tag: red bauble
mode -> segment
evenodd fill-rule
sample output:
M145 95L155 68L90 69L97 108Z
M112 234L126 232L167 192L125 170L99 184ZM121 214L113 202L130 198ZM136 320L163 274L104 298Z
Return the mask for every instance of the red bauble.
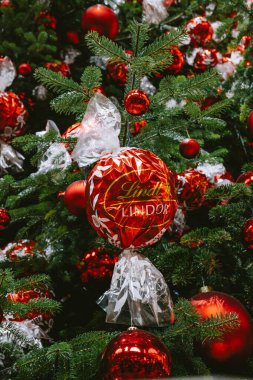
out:
M253 183L253 171L249 171L244 173L239 176L236 182L239 183L243 183L249 186L251 186Z
M49 28L56 29L56 18L47 11L42 11L36 16L35 20L38 25L43 25L44 27Z
M93 280L97 281L106 280L110 280L112 276L115 263L118 261L118 253L112 252L108 252L103 248L99 247L94 249L90 250L84 254L83 258L77 263L77 267L81 272L81 276L83 284L87 284Z
M250 35L244 35L241 40L240 43L240 45L244 47L244 48L248 48L251 42L252 38Z
M249 141L253 141L253 112L252 110L249 114L247 121L247 132Z
M128 64L125 63L118 60L112 60L108 62L107 67L107 75L108 79L112 79L116 83L121 86L123 86L126 84L127 78L128 68Z
M84 180L80 180L74 182L68 186L64 194L64 201L67 208L70 213L74 215L78 216L82 214L86 207L86 198L85 194L86 188L86 181Z
M75 45L79 44L79 37L78 33L73 31L70 31L66 33L67 38L68 42L73 43Z
M201 108L201 110L206 110L212 106L214 104L220 100L221 99L217 96L210 96L198 102Z
M137 121L132 124L130 128L131 133L135 135L139 133L143 127L144 128L147 124L147 121L145 120L139 120L141 121Z
M246 358L250 354L252 347L253 330L251 318L244 306L235 298L227 294L214 291L202 293L195 296L191 299L191 302L200 316L204 319L206 319L230 313L235 313L238 315L238 319L240 326L230 331L226 332L222 338L208 341L202 344L202 350L204 355L213 362L217 364L219 363L226 364L235 364L238 360Z
M154 154L146 150L131 148L127 148L120 151L118 155L107 154L101 159L93 169L90 174L87 181L87 215L90 223L98 233L101 236L108 239L111 243L121 248L138 247L156 243L172 222L177 206L174 181L174 176L164 163Z
M31 68L30 64L24 63L22 65L21 63L18 67L18 73L21 75L25 76L31 74L32 70L32 66Z
M120 334L113 339L111 341L104 350L100 366L100 372L102 380L131 379L158 379L170 376L172 363L170 352L163 342L156 336L146 331L135 329L129 329L129 330Z
M70 66L67 64L63 62L49 62L44 65L44 67L48 69L58 73L65 77L69 77L70 75Z
M10 5L10 0L1 0L0 3L0 7L9 7Z
M204 202L205 198L205 194L210 185L209 184L207 178L204 174L200 173L193 169L185 171L184 173L177 175L177 184L179 201L186 209L190 210L194 210L202 206Z
M247 247L247 249L252 251L253 249L253 217L249 219L248 219L243 226L243 238L244 242Z
M113 10L104 5L98 4L90 7L83 12L81 23L82 27L85 32L89 31L95 31L102 35L103 35L111 39L115 39L118 33L119 24L118 19L116 15Z
M186 158L190 159L195 157L199 154L200 150L200 146L197 140L191 138L187 138L180 143L180 147L179 147L181 155Z
M124 105L127 112L132 115L137 116L141 115L147 112L149 108L150 104L150 101L147 95L144 91L137 89L128 92L124 100Z
M101 86L97 86L93 88L92 87L92 91L94 94L99 93L103 94L105 97L106 95L105 89Z
M3 253L9 261L16 262L20 261L24 258L28 258L28 259L34 256L35 241L29 240L21 240L16 243L8 243L2 250Z
M216 49L205 49L199 48L195 56L193 64L194 68L198 70L206 70L207 68L216 66L218 62L218 58L217 51Z
M171 46L170 49L170 51L173 57L173 62L167 67L165 71L171 74L176 74L180 72L184 63L184 55L180 49L176 46Z
M62 135L63 138L78 138L80 132L82 127L80 122L78 122L67 128L67 129ZM66 150L69 147L70 143L65 143Z
M8 211L4 208L0 208L0 230L6 229L7 228L10 221L10 215Z
M25 132L25 125L28 115L23 103L21 101L17 95L12 92L4 92L0 94L0 140L3 140L5 142L9 142L15 137L23 135Z
M174 4L175 4L175 0L163 0L163 4L165 7L169 7Z
M213 34L213 30L211 24L203 17L200 16L193 18L187 22L186 27L187 32L191 39L191 45L195 47L198 46L204 45L209 41L212 39Z

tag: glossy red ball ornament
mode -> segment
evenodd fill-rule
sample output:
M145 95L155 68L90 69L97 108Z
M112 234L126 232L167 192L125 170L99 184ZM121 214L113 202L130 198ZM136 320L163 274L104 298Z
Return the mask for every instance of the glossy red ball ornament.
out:
M63 62L49 62L44 65L44 67L48 69L58 73L65 77L69 77L70 75L70 66L67 64Z
M12 4L10 4L10 0L1 0L0 3L0 7L8 7Z
M253 141L253 111L251 111L248 116L247 123L247 133L249 141Z
M57 24L56 18L47 11L41 11L35 18L37 25L42 25L47 28L56 29L56 22Z
M170 47L170 51L171 53L173 58L173 62L165 69L165 72L172 74L178 74L181 70L185 60L184 59L184 55L180 49L176 46L172 46Z
M236 182L239 183L243 183L249 186L251 186L253 183L253 171L249 171L244 173L239 176Z
M193 64L193 67L198 70L205 70L208 68L216 66L218 62L218 54L216 49L205 49L199 48L197 52L196 53Z
M70 31L66 33L67 39L68 42L74 44L74 45L78 45L79 43L79 37L78 33L73 31Z
M24 76L28 75L32 73L32 66L31 68L30 64L24 63L22 65L21 63L18 67L18 72L19 74Z
M72 125L62 134L62 138L78 138L80 132L82 127L80 122L78 122ZM64 144L67 150L70 144L71 143L66 143Z
M241 40L240 43L240 45L244 47L244 48L248 48L251 42L252 38L250 35L244 35Z
M117 16L112 9L104 5L99 4L88 7L83 13L81 23L82 27L85 32L89 31L95 31L102 35L103 35L111 39L115 39L118 33L119 25Z
M128 64L125 63L118 60L112 60L108 62L106 70L107 72L107 78L110 79L111 79L120 86L124 86L126 84L128 71Z
M86 207L86 198L85 194L86 188L86 181L84 180L80 180L74 182L68 186L64 194L64 202L69 212L74 215L78 216L82 214Z
M196 157L199 154L200 150L200 146L197 140L191 138L187 138L180 143L180 145L179 149L182 156L189 159L192 158Z
M174 175L161 159L152 153L146 150L131 148L125 148L116 155L106 154L101 159L91 171L87 181L87 216L90 223L99 235L107 239L110 243L115 245L120 248L137 247L153 244L163 235L171 223L177 208L177 202L175 192Z
M181 174L177 174L177 185L179 202L182 206L188 210L195 210L202 206L205 200L205 194L207 190L210 186L206 176L204 174L200 173L193 169L190 169Z
M191 39L191 45L194 47L198 46L202 46L204 45L212 39L213 34L213 30L211 25L205 18L201 16L197 16L188 21L186 25L186 30Z
M6 142L10 142L15 137L23 135L25 132L25 126L28 115L27 111L24 105L18 96L12 92L2 92L0 95L0 140Z
M170 376L171 372L172 362L170 352L163 342L156 336L146 331L130 328L129 330L122 333L117 336L109 342L103 353L100 365L100 373L102 380L131 379L158 379Z
M10 215L8 211L4 208L0 208L0 230L3 230L7 228L11 218L10 219Z
M131 133L134 135L138 134L147 124L147 121L145 120L139 120L141 121L137 121L132 124L130 128Z
M246 246L248 250L252 251L253 249L253 216L252 218L248 219L243 226L242 233L243 231L243 239Z
M84 284L88 284L92 281L110 280L112 276L115 263L118 261L118 253L105 251L104 248L99 247L90 250L86 252L81 260L77 263L77 267L81 273L81 279Z
M141 115L147 112L149 108L150 104L150 101L147 95L144 91L137 89L128 92L124 100L124 105L127 112L132 115L137 116Z
M251 318L249 314L242 304L235 298L225 293L213 291L209 291L198 294L191 299L191 303L195 307L197 312L203 319L207 319L211 317L216 317L223 316L229 313L233 313L237 314L239 323L240 325L234 329L224 333L222 338L204 342L201 347L203 353L208 359L217 364L224 364L232 365L238 362L239 360L244 359L249 355L252 349L253 328Z

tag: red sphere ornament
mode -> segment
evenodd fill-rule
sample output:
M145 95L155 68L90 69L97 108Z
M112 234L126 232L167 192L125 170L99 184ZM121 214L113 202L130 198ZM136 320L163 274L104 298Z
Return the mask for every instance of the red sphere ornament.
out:
M244 173L239 176L236 182L239 183L243 183L249 186L251 186L253 183L253 171L249 171Z
M32 70L32 66L31 68L30 64L24 63L22 65L21 63L18 67L18 73L21 75L25 76L31 74Z
M184 55L180 49L176 46L171 46L170 50L173 57L173 62L167 67L165 71L171 74L177 74L181 71L182 67L184 64Z
M104 5L98 4L89 7L83 12L81 23L82 27L85 32L90 31L95 31L102 35L103 35L111 39L115 39L118 33L119 24L118 19L116 15L113 10Z
M196 53L193 64L193 67L198 70L206 70L207 68L216 66L218 62L218 57L216 49L205 49L199 48L197 52Z
M147 125L147 121L145 120L139 120L141 121L137 121L132 124L130 128L131 133L134 135L138 134L142 129L143 128Z
M73 43L74 45L78 45L79 43L79 37L78 33L73 31L70 31L66 33L67 39L67 40L69 43Z
M83 283L86 284L93 280L97 281L106 280L110 280L112 276L115 263L118 261L118 253L112 252L108 252L103 248L99 247L94 249L90 250L84 254L83 258L77 263L77 267L81 273L81 278Z
M81 215L86 208L86 198L85 194L86 188L86 181L84 180L80 180L74 182L68 186L64 194L64 202L67 208L70 213L77 216Z
M10 221L10 215L8 211L4 208L0 208L0 230L6 229L7 228Z
M205 194L207 190L210 186L206 176L204 174L200 173L193 169L185 171L184 173L177 175L177 183L179 203L181 203L186 209L191 210L195 210L202 206L204 202L205 198Z
M196 157L199 154L200 150L200 146L197 140L191 138L187 138L180 143L180 145L179 149L182 156L189 159L192 158Z
M137 116L141 115L147 112L149 108L150 104L150 101L147 95L144 91L137 89L128 92L124 100L124 105L127 112L132 115Z
M204 342L201 346L203 353L208 359L217 364L221 363L230 365L237 363L238 360L245 359L250 353L252 348L253 328L251 318L244 306L235 298L225 293L213 291L209 291L198 294L191 299L191 303L195 307L197 312L203 319L207 319L211 317L216 317L223 316L229 313L235 313L238 317L239 326L232 330L225 333L222 338Z
M191 45L194 47L204 45L209 41L212 39L213 34L213 30L211 24L203 17L199 16L194 18L193 18L187 22L186 26L186 30L191 39Z
M67 130L62 134L62 138L78 138L80 132L82 127L80 122L78 122L67 128ZM64 144L67 150L68 146L69 148L70 143L66 143Z
M252 251L253 249L253 217L249 219L248 219L243 226L243 230L242 228L243 234L243 238L244 242L247 247L248 250Z
M56 18L47 11L42 11L36 16L35 20L37 24L38 25L42 25L46 28L56 29L56 22L57 24Z
M0 94L0 139L5 142L9 142L15 137L23 135L25 132L25 125L28 115L28 114L23 104L17 95L12 92L4 92Z
M112 79L114 82L121 86L123 86L126 84L127 78L128 68L128 64L125 63L118 60L112 60L108 62L106 70L107 70L107 77L108 79Z
M34 249L36 244L35 241L29 240L21 240L16 243L9 243L4 247L2 251L8 260L13 262L17 262L25 258L29 258L34 257L35 253Z
M100 372L102 380L131 379L158 379L170 376L172 363L170 352L163 342L156 336L146 331L130 328L129 330L122 333L117 336L108 344L103 353L100 365Z
M67 64L63 62L49 62L44 65L44 67L50 70L58 73L65 77L69 77L70 75L70 66Z
M86 194L87 198L87 216L90 223L101 237L106 238L113 244L120 248L139 247L155 243L167 229L172 222L177 206L175 191L174 176L161 159L152 153L146 150L131 148L127 148L120 151L118 155L107 154L101 158L88 177Z
M252 110L249 114L247 121L247 132L249 141L253 141L253 112Z

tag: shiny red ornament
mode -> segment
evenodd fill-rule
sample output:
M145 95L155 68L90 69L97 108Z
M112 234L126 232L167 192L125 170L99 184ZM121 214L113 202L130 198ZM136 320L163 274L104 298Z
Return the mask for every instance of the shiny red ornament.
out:
M241 40L240 42L240 46L241 44L244 48L248 48L251 42L252 38L252 37L248 35L244 35Z
M163 0L163 5L166 7L170 7L170 6L175 4L176 1L174 0Z
M7 228L10 221L10 215L8 211L4 208L0 208L0 230L6 229Z
M24 76L28 75L32 73L32 66L31 68L30 64L24 63L22 65L21 63L18 67L18 72L19 74Z
M29 240L21 240L16 243L9 243L4 247L2 251L4 255L5 254L7 259L13 262L17 262L23 259L24 258L29 258L34 257L35 253L35 245L36 245L35 241Z
M74 45L78 45L79 43L79 37L78 33L73 31L70 31L66 33L67 39L68 42L74 44Z
M195 307L197 312L203 319L207 319L211 317L216 317L223 316L229 313L233 313L237 314L239 323L240 325L234 329L225 333L222 338L204 342L201 347L203 353L208 359L217 364L232 365L238 362L239 360L244 359L249 355L252 349L253 327L250 315L241 303L235 298L225 293L213 291L209 291L198 294L191 299L191 303Z
M200 150L200 146L197 140L196 139L188 138L187 138L180 143L180 145L179 149L182 156L189 159L192 158L196 157L199 154Z
M80 180L74 182L68 186L64 194L64 202L69 212L74 215L78 216L82 214L86 207L86 198L85 194L86 188L86 181L84 180Z
M105 251L104 248L99 247L93 249L86 252L81 260L77 263L77 267L81 273L81 278L83 283L87 284L93 280L97 281L106 280L110 280L112 276L115 263L118 261L118 253Z
M103 94L105 97L106 95L105 89L101 86L97 86L93 88L92 87L92 91L94 94L99 93Z
M220 100L221 99L217 96L210 96L204 99L199 102L198 102L201 108L201 110L206 110L212 106L214 104Z
M107 78L110 79L111 79L120 86L124 86L126 84L128 71L128 64L125 63L119 60L112 60L108 62L106 70L107 72Z
M78 122L72 125L62 134L62 138L78 138L80 132L82 127L80 122ZM67 150L68 146L69 148L70 143L66 143L64 144Z
M124 105L127 112L132 115L137 116L141 115L147 112L149 108L150 104L150 101L147 95L144 91L137 89L128 92L124 100Z
M87 216L90 223L101 237L107 238L109 242L120 248L137 247L144 246L155 243L163 234L172 222L177 206L175 191L174 176L161 159L152 153L146 150L131 148L127 148L120 151L118 155L107 154L101 159L93 169L90 174L87 181Z
M41 11L35 18L37 25L42 25L47 28L56 29L56 22L57 24L56 18L47 11Z
M88 7L83 13L81 23L82 27L85 32L89 31L95 31L102 35L103 35L111 39L115 39L118 33L119 25L117 16L112 9L104 5L99 4Z
M191 45L194 47L198 46L202 46L204 45L212 39L213 34L213 30L211 25L205 18L201 16L197 16L188 21L186 25L186 30L191 39Z
M186 209L191 210L195 210L202 206L204 202L205 198L205 194L207 190L210 186L206 176L204 174L200 173L193 169L190 169L181 174L177 174L177 184L179 203L183 205Z
M137 121L132 124L130 128L131 133L134 135L138 134L142 129L143 128L147 125L147 121L145 120L139 120L141 121Z
M253 112L252 110L249 114L247 121L247 133L249 141L253 141Z
M176 46L171 46L170 49L171 53L173 57L173 62L164 70L167 72L171 74L178 74L181 70L184 64L184 55L180 49Z
M250 171L246 172L240 175L236 181L238 183L243 183L249 186L251 186L253 183L253 171Z
M27 111L24 105L21 101L17 95L12 92L2 92L0 95L0 140L5 142L9 142L15 137L23 135L25 132L25 126L28 115Z
M48 69L58 73L65 77L69 77L70 75L70 66L67 64L63 62L49 62L44 65L44 67Z
M158 379L168 377L171 373L172 361L170 353L168 349L162 341L157 337L149 332L133 328L120 334L110 341L103 353L100 365L100 373L102 380L145 379Z
M253 249L253 218L251 218L247 220L243 226L243 230L242 228L243 234L243 238L244 242L247 247L248 250L252 251Z
M193 67L198 70L206 70L207 68L216 66L218 62L218 54L216 49L204 49L200 48L198 52L196 53L193 64Z
M0 3L0 7L9 7L11 5L9 0L1 0Z

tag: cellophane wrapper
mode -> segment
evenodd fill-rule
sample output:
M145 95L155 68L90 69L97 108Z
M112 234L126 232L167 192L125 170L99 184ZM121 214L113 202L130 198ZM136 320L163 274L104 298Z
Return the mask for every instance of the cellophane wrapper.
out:
M124 250L115 266L110 289L101 296L97 302L107 313L106 320L107 323L115 323L139 326L167 326L172 319L173 311L173 306L168 287L160 271L151 263L149 259L131 250Z
M149 24L154 24L158 25L159 24L168 17L168 13L166 8L164 4L164 0L143 0L143 20Z

